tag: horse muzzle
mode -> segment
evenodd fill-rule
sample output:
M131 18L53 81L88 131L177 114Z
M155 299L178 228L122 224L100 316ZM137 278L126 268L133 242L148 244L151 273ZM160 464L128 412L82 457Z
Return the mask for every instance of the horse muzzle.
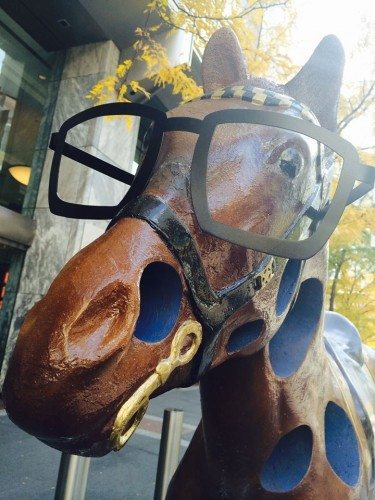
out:
M165 244L146 222L135 219L121 221L103 236L77 254L62 270L43 299L30 310L22 327L3 387L5 407L11 420L24 430L49 445L64 452L90 456L102 456L125 442L124 435L131 435L137 426L142 410L155 390L163 391L166 380L169 389L177 379L180 384L191 380L189 361L195 356L202 339L200 324L196 321L180 266ZM182 364L186 366L170 377L173 371ZM92 255L96 255L95 266L92 262ZM192 330L186 330L186 321Z

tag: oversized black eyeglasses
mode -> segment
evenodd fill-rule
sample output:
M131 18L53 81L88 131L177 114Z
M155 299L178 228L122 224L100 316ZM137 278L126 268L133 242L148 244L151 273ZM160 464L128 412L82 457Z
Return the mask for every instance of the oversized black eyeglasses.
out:
M244 247L272 255L287 258L308 259L320 250L328 240L338 223L346 205L360 198L374 186L375 168L361 163L356 149L347 141L335 134L306 120L269 111L241 109L226 109L208 114L203 120L187 117L167 117L164 112L144 105L125 103L115 103L98 106L81 112L67 120L61 127L58 133L52 134L50 147L54 150L49 185L49 204L52 213L71 218L94 219L113 219L124 206L142 193L150 178L155 165L164 133L171 131L184 131L199 134L191 165L190 181L192 202L196 216L202 230L216 237ZM327 196L322 192L325 176L332 176L332 168L323 173L320 167L316 173L316 182L300 204L298 213L290 220L276 218L263 226L261 230L254 225L244 229L215 216L210 200L210 156L217 132L224 125L233 124L234 130L252 125L262 128L270 136L280 129L312 139L324 150L334 154L342 160L335 191L323 207L322 202ZM74 146L67 141L67 135L74 133L75 127L95 118L122 115L144 119L153 125L149 130L148 147L135 175ZM120 202L112 206L82 205L65 201L58 194L59 175L61 161L64 156L129 186L128 190ZM293 183L296 169L304 161L295 149L284 151L279 162ZM258 218L265 220L267 214L258 214ZM251 220L251 209L248 214Z

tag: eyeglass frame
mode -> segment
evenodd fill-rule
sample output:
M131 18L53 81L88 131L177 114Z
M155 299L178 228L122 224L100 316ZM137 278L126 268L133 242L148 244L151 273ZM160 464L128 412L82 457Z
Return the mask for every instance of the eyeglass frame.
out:
M198 134L191 164L190 177L191 198L196 217L202 230L216 237L240 246L279 257L306 260L316 254L328 240L338 223L346 206L366 194L373 186L375 179L375 168L361 163L355 147L337 134L300 118L269 111L248 109L228 109L211 112L202 119L190 117L167 117L166 113L143 104L129 103L110 103L87 109L75 115L64 122L57 133L52 134L50 146L55 152L52 162L49 187L49 202L51 213L72 218L97 219L112 219L131 200L142 193L150 178L158 156L164 133L172 131L184 131ZM294 241L255 234L214 221L209 213L207 193L207 180L208 156L212 138L217 126L226 123L247 123L275 127L303 134L327 146L342 157L343 164L335 194L329 206L319 212L312 208L304 214L317 222L317 227L312 236L302 241ZM150 119L155 125L151 133L149 145L144 159L135 175L129 173L87 153L65 142L67 134L72 128L95 117L126 115ZM122 200L116 206L90 206L66 202L58 196L58 181L61 159L63 155L130 186ZM361 181L360 185L354 188L355 181Z

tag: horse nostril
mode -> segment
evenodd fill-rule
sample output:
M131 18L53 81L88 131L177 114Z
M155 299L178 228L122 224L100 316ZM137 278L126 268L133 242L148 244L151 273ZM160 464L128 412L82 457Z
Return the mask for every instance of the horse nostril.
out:
M177 272L171 266L161 262L154 262L145 268L140 281L140 311L135 330L133 335L139 340L150 343L158 342L166 338L173 328L178 318L182 299L182 286L180 278Z

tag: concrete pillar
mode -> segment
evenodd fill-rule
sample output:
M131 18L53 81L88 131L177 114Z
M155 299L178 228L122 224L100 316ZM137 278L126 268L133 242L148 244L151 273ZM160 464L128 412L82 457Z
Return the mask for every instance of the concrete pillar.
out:
M0 389L3 382L9 359L14 347L20 327L27 312L47 291L53 279L67 261L80 249L102 234L107 225L107 221L82 221L55 216L50 213L48 205L48 181L53 152L49 150L46 157L34 217L37 223L37 232L32 245L27 251L14 311L3 364L0 377ZM52 132L57 131L65 120L76 113L93 105L86 97L91 87L103 77L114 71L118 63L119 51L112 41L107 41L69 49L61 79L52 127ZM137 138L137 123L133 123L131 131L124 121L107 122L101 121L89 126L81 126L79 131L71 138L74 145L130 171ZM111 179L85 168L79 169L68 159L63 165L64 176L61 191L71 200L79 203L91 201L100 204L110 204L114 197L120 197L124 187L120 185L118 193Z

